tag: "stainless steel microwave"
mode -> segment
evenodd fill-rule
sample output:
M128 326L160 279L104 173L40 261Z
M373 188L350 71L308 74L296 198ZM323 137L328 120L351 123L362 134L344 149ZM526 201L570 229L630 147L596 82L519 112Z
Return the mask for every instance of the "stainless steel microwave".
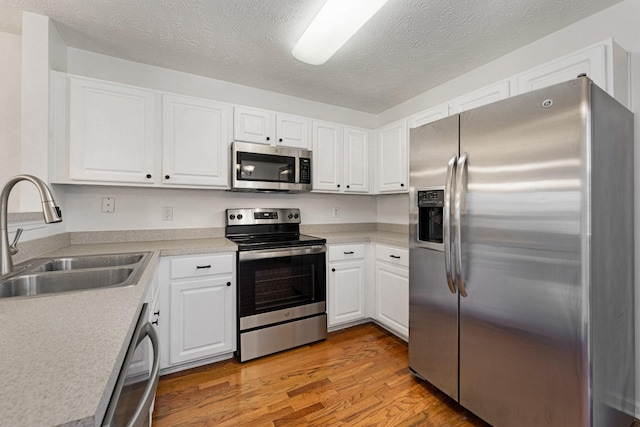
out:
M232 160L231 177L232 186L231 191L257 192L308 192L312 189L311 151L301 149L282 147L277 147L259 144L234 141L231 145Z

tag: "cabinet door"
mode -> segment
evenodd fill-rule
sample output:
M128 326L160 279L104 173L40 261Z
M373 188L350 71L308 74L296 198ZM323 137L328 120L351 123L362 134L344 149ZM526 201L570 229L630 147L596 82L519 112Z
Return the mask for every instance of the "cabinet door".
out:
M340 191L343 172L343 148L341 126L333 123L313 121L313 167L312 171L313 191L319 190L331 192L336 192Z
M362 319L365 317L364 295L364 280L365 274L364 269L365 261L354 261L329 264L328 313L328 325L331 326L351 321Z
M443 103L431 108L416 114L409 119L409 128L415 128L433 122L448 116L449 114L449 103Z
M272 144L273 140L273 114L269 111L244 107L234 107L233 119L234 127L234 140L258 143L267 144Z
M163 168L162 179L164 184L191 185L228 188L229 174L228 168L229 160L228 148L229 140L229 105L212 101L169 95L164 95L162 104L163 110Z
M156 120L155 116L156 94L151 91L133 87L77 78L70 78L69 95L69 145L70 153L69 176L71 180L81 180L146 184L152 184L159 181L155 175Z
M408 149L407 124L406 120L401 120L379 130L378 147L378 167L377 172L379 192L408 192L408 178L409 174L408 169Z
M363 193L367 193L369 189L368 152L368 131L356 128L345 127L343 132L344 154L344 181L342 190L346 192Z
M378 261L376 264L376 303L375 316L377 321L395 331L405 338L408 338L409 302L408 291L409 293L408 272L407 268L397 267Z
M169 319L170 317L169 361L172 365L222 353L233 351L235 338L233 331L233 324L235 320L235 286L232 281L232 277L225 278L202 278L170 283Z
M508 98L510 95L510 83L508 80L504 80L457 98L452 101L452 112L455 114L491 103L500 100Z
M613 94L613 91L609 91L606 75L606 48L604 44L599 44L542 65L531 70L521 74L516 77L516 82L518 94L524 93L567 81L575 78L581 74L585 74L599 86Z
M305 118L281 114L276 114L276 132L277 138L276 145L304 149L308 150L310 148L309 127L309 120Z

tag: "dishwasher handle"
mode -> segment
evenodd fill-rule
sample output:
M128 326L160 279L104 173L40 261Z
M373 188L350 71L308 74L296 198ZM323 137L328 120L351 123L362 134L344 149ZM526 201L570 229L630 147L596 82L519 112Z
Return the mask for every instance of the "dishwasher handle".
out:
M144 338L148 336L151 342L154 356L149 382L148 382L141 399L132 417L127 423L127 427L142 426L154 400L159 379L160 358L159 343L158 337L154 327L151 323L147 322L143 327L139 338L137 344L140 344Z
M113 392L102 423L102 427L112 427L124 425L128 427L140 427L144 426L146 416L151 408L159 380L160 358L160 353L159 340L155 329L151 323L147 320L149 308L147 302L144 305L128 349L119 375L116 381ZM153 354L153 361L145 389L139 402L137 402L137 406L126 423L117 417L122 418L122 414L117 415L118 409L118 404L124 388L128 369L131 364L134 354L139 345L148 336L151 343Z

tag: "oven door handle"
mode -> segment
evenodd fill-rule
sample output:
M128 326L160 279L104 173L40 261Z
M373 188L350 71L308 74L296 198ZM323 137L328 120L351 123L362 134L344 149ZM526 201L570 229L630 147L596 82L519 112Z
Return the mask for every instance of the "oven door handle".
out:
M240 262L244 261L264 259L273 258L317 254L326 252L326 245L314 245L312 246L290 248L268 249L263 250L241 251L238 258Z

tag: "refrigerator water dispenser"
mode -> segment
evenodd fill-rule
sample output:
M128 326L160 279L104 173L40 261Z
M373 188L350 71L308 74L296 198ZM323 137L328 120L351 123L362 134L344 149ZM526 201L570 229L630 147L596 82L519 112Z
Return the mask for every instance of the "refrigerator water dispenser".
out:
M444 197L444 189L429 189L427 190L417 190L418 217L418 241L428 243L443 244L443 219Z

